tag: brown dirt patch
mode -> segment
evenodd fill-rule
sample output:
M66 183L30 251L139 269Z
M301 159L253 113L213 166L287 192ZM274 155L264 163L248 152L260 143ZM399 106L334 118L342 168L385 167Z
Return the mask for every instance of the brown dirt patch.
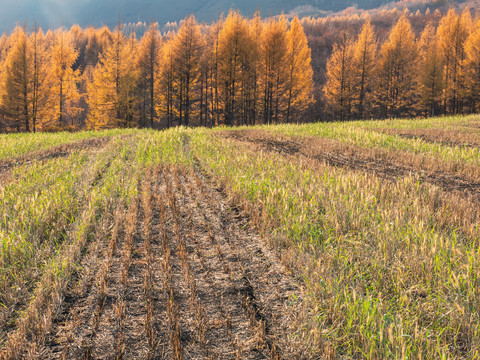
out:
M284 359L299 358L289 339L293 308L287 305L290 295L299 294L299 289L278 263L275 256L262 246L260 236L249 227L247 217L231 206L200 174L175 168L155 169L147 186L150 199L139 201L139 205L122 220L115 245L101 251L109 265L103 274L99 265L94 271L82 296L73 291L66 296L68 300L46 343L40 345L35 352L45 358L56 359L66 358L79 359L109 358L142 359ZM121 274L130 258L125 280ZM100 296L101 286L104 277L104 295Z
M237 131L223 132L223 136L239 141L257 144L261 149L278 153L285 155L302 156L322 162L335 167L372 173L379 177L394 181L401 177L410 176L417 177L420 181L437 185L446 191L456 191L480 198L480 182L457 174L451 169L440 169L441 164L425 162L425 159L416 159L415 155L399 154L379 149L371 149L361 148L333 140L320 138L310 138L289 137L257 130Z

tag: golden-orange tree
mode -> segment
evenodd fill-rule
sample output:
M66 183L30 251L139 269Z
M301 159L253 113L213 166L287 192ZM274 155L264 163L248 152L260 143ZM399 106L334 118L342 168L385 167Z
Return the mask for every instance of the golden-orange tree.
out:
M438 47L438 43L436 34L436 30L433 24L428 24L422 33L419 42L419 56L418 65L416 69L417 73L417 93L419 97L418 104L419 110L430 116L435 116L436 110L443 94L443 82L442 61Z
M152 23L140 42L138 49L138 54L136 66L139 73L138 81L139 95L138 101L140 110L140 117L139 122L140 126L148 126L153 127L156 115L155 108L157 93L156 85L159 72L159 67L161 43L161 38L157 23Z
M107 46L104 51L100 56L99 62L94 71L92 81L88 83L87 90L89 110L87 121L88 128L96 129L115 127L130 127L133 125L134 107L134 95L136 80L136 72L134 66L134 60L135 48L132 49L131 42L124 35L118 27L113 35L112 41Z
M197 114L195 124L202 126L208 126L211 122L211 116L209 102L209 90L211 87L211 58L210 53L207 49L208 45L208 27L202 24L201 29L202 36L201 43L202 52L200 52L199 65L198 97Z
M288 33L288 51L287 55L288 71L289 70L285 96L287 97L286 122L290 121L292 117L297 118L313 103L313 90L314 86L313 81L313 70L311 64L311 50L308 45L308 41L302 26L297 16L292 21L290 30Z
M173 39L170 37L163 45L160 54L160 67L159 74L157 78L157 88L162 89L159 93L156 105L157 114L165 118L167 122L167 127L171 127L176 117L176 107L174 106L175 94L174 73L173 62L174 56L173 51Z
M50 93L47 83L50 74L48 64L49 60L45 45L45 38L42 31L35 31L29 36L23 28L17 27L9 39L4 61L2 65L1 88L1 100L4 116L9 119L11 126L28 131L36 132L39 128L41 129L46 118L47 101Z
M194 16L190 16L183 21L178 33L172 43L173 49L173 65L175 89L177 100L177 109L180 125L184 125L189 126L191 117L196 115L194 104L197 103L197 86L199 78L199 62L201 53L202 37L199 26Z
M463 83L465 87L466 96L471 101L471 112L478 112L480 103L480 20L477 20L474 25L474 29L466 40L465 47L465 58L462 64L462 67L464 71L464 78Z
M32 131L36 132L38 125L41 129L48 119L48 107L50 94L50 90L48 82L50 75L50 69L49 65L50 59L47 47L45 36L42 30L36 30L30 35L30 40L32 56L32 112L31 116L32 120Z
M220 80L220 73L219 69L220 63L220 56L219 58L220 47L219 36L224 24L224 18L203 29L202 48L202 53L200 59L200 111L199 124L205 126L213 126L221 124L220 118L222 114L220 99L221 94L219 90L221 85Z
M32 80L33 70L32 53L29 38L24 29L20 27L16 27L10 39L10 46L2 70L2 104L5 115L10 121L12 126L20 130L31 131L32 105Z
M417 46L410 22L404 14L403 14L391 31L388 39L381 49L380 54L380 59L378 65L378 79L376 91L376 99L384 118L410 115L415 101L414 95L415 65L417 58Z
M374 29L369 20L367 20L363 26L357 40L354 45L353 56L353 98L356 110L359 118L363 119L366 114L370 113L371 109L372 96L375 85L375 70L377 51L377 44L375 38Z
M54 124L60 127L68 125L73 125L74 118L79 114L81 110L78 105L80 99L80 95L77 86L80 74L79 70L74 70L73 66L78 57L78 53L74 46L71 37L62 27L53 36L53 44L50 48L50 71L49 84L51 92L49 100L50 109L49 110L49 116Z
M470 12L467 8L460 16L452 8L446 16L441 19L438 29L438 42L439 52L442 58L443 66L444 100L444 112L454 114L461 111L463 90L462 77L462 63L465 57L465 50L464 46L471 28L471 19Z
M254 47L254 40L250 31L248 22L236 11L231 11L228 15L222 28L219 34L219 63L221 102L223 109L225 124L229 125L240 124L247 124L251 113L249 100L253 89L253 59L256 55L253 53Z
M335 113L339 120L344 120L349 118L351 113L353 103L354 73L354 50L353 43L348 35L347 31L343 31L339 41L334 45L332 55L327 63L327 81L324 90L325 96L329 101L333 108Z
M262 72L260 75L259 80L263 94L263 102L261 110L263 115L263 120L265 124L277 123L282 121L282 114L286 109L285 92L287 88L288 74L288 40L287 36L288 32L287 25L285 18L283 16L278 19L270 19L264 26L261 39L260 52L261 66Z
M256 11L254 18L250 22L250 28L251 36L253 39L253 47L252 51L254 55L251 61L252 71L252 83L253 88L251 92L252 102L249 107L251 109L250 120L250 125L255 125L259 120L259 116L262 105L262 99L260 85L261 74L263 69L260 55L261 53L261 42L264 26L259 11Z

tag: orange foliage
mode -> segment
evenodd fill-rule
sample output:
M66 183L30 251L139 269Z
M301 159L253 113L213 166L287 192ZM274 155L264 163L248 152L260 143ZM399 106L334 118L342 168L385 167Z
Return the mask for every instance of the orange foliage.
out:
M411 13L397 9L363 13L353 9L350 14L337 17L297 19L281 16L265 20L257 13L253 19L246 19L234 10L212 25L198 24L193 16L160 29L156 23L122 26L113 31L105 27L99 29L74 26L69 30L50 30L44 35L40 28L30 31L17 27L12 34L0 37L0 126L1 130L32 131L67 127L99 129L113 127L147 127L238 125L300 121L321 115L334 115L334 119L429 115L477 111L480 91L480 40L479 22L473 23L469 9L459 13L452 9L444 17L439 10Z

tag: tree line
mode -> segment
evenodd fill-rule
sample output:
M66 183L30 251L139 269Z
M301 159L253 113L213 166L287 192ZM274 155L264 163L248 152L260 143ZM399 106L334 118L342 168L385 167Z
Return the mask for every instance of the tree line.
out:
M472 19L470 10L466 9L459 13L451 8L446 15L440 18L438 25L433 21L428 23L417 38L414 32L407 13L403 13L390 31L385 41L380 45L374 27L367 18L359 34L355 36L349 31L341 30L330 57L327 62L326 82L322 89L329 105L338 120L424 116L434 116L444 114L458 114L479 112L480 108L480 19Z
M258 13L253 19L245 18L235 11L231 11L226 17L211 25L199 24L193 16L186 18L175 32L161 33L157 23L152 23L140 38L132 28L118 25L112 32L109 28L83 30L76 25L68 31L62 28L44 33L40 28L27 31L26 27L17 26L11 35L0 38L0 131L41 131L84 128L95 129L118 127L148 127L242 125L266 124L299 121L313 102L313 72L311 64L311 51L302 25L298 18L288 21L284 16L263 20Z

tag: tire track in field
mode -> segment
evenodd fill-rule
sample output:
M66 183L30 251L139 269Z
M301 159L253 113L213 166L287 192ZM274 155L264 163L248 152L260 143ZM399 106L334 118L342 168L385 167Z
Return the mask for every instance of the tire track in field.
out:
M263 131L251 130L247 131L233 131L222 133L229 139L243 143L255 144L260 148L266 151L277 153L283 156L303 156L312 160L325 163L330 166L371 173L393 182L402 177L413 176L423 182L436 185L446 191L457 191L480 200L480 183L470 181L463 177L454 174L423 170L410 166L397 163L370 155L368 149L353 149L349 146L327 139L314 138L300 139L293 139L278 135L269 134Z

